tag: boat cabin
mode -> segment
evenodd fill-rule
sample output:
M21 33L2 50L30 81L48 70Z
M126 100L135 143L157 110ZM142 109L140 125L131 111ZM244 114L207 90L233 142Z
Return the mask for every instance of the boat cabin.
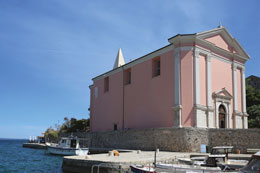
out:
M233 148L233 146L217 146L212 148L211 155L223 155L223 153L226 157L227 160L228 158L228 153L231 153Z
M79 148L79 141L81 141L77 138L61 138L61 140L59 142L59 147L66 148Z
M37 139L38 143L45 144L45 137L43 136L37 136L38 141Z

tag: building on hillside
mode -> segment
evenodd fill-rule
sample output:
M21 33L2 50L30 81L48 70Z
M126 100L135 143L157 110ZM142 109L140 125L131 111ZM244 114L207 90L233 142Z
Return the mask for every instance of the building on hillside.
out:
M120 48L117 56L114 69L94 78L93 83L90 87L91 92L90 115L90 125L91 131L104 131L128 129L154 128L167 127L188 127L211 128L248 128L248 115L246 109L245 80L245 63L250 58L235 38L234 39L224 27L220 26L219 27L208 31L192 34L180 34L168 39L169 44L163 47L126 64L124 64L123 56Z
M251 86L256 89L260 89L260 77L259 77L252 75L246 78L246 80L247 84Z

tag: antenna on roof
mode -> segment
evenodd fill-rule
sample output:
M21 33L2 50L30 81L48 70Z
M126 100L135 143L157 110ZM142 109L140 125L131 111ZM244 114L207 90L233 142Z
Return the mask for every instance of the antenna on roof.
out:
M218 28L222 28L223 27L220 21L218 27Z

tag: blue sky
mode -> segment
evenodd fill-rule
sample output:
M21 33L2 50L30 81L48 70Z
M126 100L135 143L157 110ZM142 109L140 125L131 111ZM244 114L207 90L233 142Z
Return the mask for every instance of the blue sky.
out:
M88 118L89 96L89 86L93 77L112 69L118 48L122 48L126 63L168 44L167 39L177 34L194 33L216 28L220 21L240 43L251 57L246 66L246 76L253 75L260 76L259 65L260 18L259 9L260 1L256 0L247 1L237 0L220 0L216 1L200 0L174 0L148 0L144 1L136 0L129 1L123 0L98 0L94 1L78 0L46 0L42 1L30 0L0 0L0 137L9 138L26 138L39 135L49 127L57 123L62 123L64 117Z

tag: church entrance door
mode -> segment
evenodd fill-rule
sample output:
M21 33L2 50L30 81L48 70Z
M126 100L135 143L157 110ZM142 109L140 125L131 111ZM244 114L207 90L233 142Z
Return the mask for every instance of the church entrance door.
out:
M220 105L219 108L219 128L226 128L226 111L224 106L222 105Z

